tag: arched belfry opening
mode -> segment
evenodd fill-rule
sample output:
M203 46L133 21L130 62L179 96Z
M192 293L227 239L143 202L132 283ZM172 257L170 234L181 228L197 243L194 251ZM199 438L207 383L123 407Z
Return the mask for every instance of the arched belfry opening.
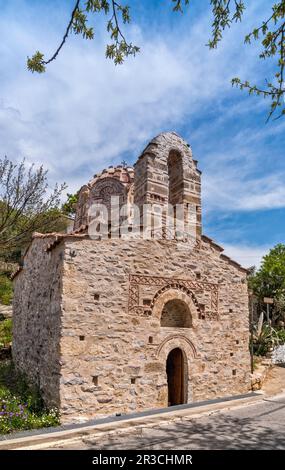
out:
M174 205L183 203L183 170L182 157L181 153L175 150L171 150L169 154L167 162L168 166L168 177L169 187L168 198L168 202L174 206Z
M179 347L171 350L167 357L166 370L167 374L168 394L168 406L173 406L182 404L187 403L187 360L183 351Z
M161 319L161 327L184 328L188 328L192 327L192 318L190 310L187 304L183 301L179 299L172 299L165 303L162 310Z
M149 211L152 215L154 211L153 206L159 207L163 214L163 221L168 220L166 232L175 236L175 237L189 233L192 238L201 238L201 173L197 167L197 161L193 160L192 151L188 144L176 134L172 132L167 132L159 135L150 142L145 149L134 166L134 202L139 208L142 221L145 204L149 207ZM165 216L165 213L171 217ZM172 222L174 218L174 225Z

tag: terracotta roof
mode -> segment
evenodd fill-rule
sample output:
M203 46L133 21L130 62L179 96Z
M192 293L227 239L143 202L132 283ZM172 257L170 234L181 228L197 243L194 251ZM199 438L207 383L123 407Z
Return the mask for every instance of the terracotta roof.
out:
M94 175L87 185L90 188L94 186L96 182L97 182L102 179L107 178L113 178L119 181L124 184L129 184L133 182L134 178L134 168L131 166L116 165L118 166L110 166L106 169L104 169L100 172Z
M219 245L214 241L210 238L203 234L202 236L202 240L209 243L218 250L222 252L223 250L224 252L224 248Z
M70 233L62 233L58 232L44 233L34 232L32 236L32 241L35 239L42 239L53 238L50 244L48 244L45 251L49 252L56 246L64 239L69 238L80 238L78 239L87 238L88 234L86 232L87 226L81 226L79 229ZM12 281L22 270L24 266L19 266L15 271L10 277ZM24 259L32 243L31 241L25 252L23 257Z
M228 263L233 265L239 269L247 273L251 272L248 270L250 269L245 268L237 262L228 256L222 253L224 250L224 248L223 248L210 238L205 235L202 235L202 240L210 244L216 249L220 251L221 253L220 258L228 262Z
M35 232L33 234L32 239L40 239L53 238L53 240L47 245L46 250L48 252L52 251L62 240L67 239L79 239L90 238L87 232L88 226L83 224L79 229L70 233L62 233L56 232L41 234L43 233ZM207 243L208 243L220 252L220 258L232 265L245 272L249 274L249 269L243 267L239 263L232 259L228 256L222 253L224 250L223 248L210 238L205 235L202 235L202 240ZM20 265L19 267L11 276L12 281L23 268ZM26 254L30 246L30 244L25 253Z

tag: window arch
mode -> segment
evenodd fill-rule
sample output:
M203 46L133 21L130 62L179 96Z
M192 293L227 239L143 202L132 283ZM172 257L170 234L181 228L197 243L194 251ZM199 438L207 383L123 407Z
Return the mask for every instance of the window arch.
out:
M161 327L184 328L188 328L192 327L192 319L190 311L188 306L183 300L177 299L171 299L165 303L162 310L161 319Z
M182 157L181 153L175 150L171 150L168 157L168 171L169 193L168 202L173 205L180 204L178 203L183 203L183 172Z

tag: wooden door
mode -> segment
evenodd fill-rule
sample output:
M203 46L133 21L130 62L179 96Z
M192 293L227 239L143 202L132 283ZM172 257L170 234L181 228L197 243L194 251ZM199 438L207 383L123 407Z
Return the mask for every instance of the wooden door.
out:
M184 367L183 354L180 348L175 348L168 355L166 368L167 372L168 388L168 406L178 405L184 403Z

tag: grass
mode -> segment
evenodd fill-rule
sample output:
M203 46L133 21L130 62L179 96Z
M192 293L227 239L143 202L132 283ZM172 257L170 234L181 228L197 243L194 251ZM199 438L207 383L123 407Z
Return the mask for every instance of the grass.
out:
M4 305L10 305L12 300L13 292L13 284L11 280L7 274L1 272L0 277L0 302Z
M8 345L12 342L12 319L6 319L0 321L0 348L2 348Z
M0 362L0 434L8 434L15 431L34 429L45 427L55 426L59 424L59 417L56 410L49 410L45 407L42 399L37 389L29 387L24 377L17 374L11 360L8 360Z

